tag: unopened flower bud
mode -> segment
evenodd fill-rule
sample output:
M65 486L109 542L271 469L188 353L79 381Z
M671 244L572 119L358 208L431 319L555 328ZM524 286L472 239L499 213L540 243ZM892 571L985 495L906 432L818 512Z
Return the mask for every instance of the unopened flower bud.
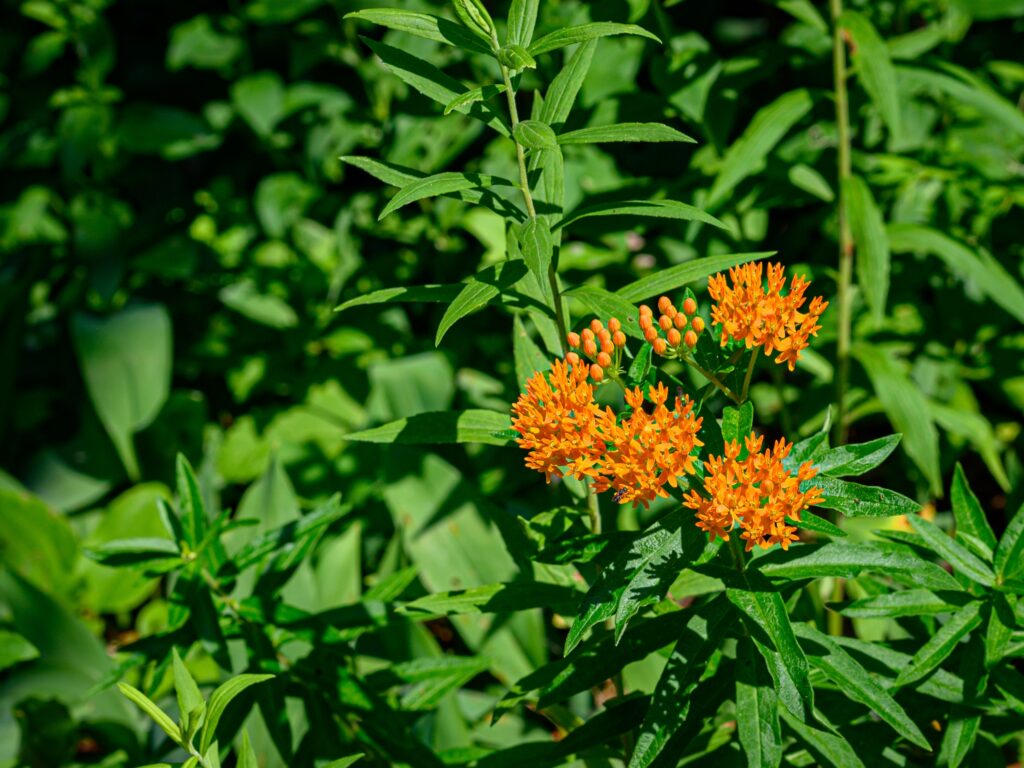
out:
M626 335L620 330L616 330L612 338L614 346L619 347L624 347L626 344Z
M570 332L567 336L567 340L570 347L574 348L578 348L581 343L580 335L574 332Z
M609 320L607 328L610 332L614 334L620 330L621 324L618 318L613 317Z
M594 340L595 336L593 331L586 327L581 333L581 337L584 342Z
M574 366L580 364L580 359L579 355L575 352L569 352L566 356L565 360Z
M590 322L590 328L594 334L598 334L603 328L603 325L599 319L595 318Z
M687 316L683 313L677 313L673 321L676 328L680 329L684 328L687 324Z
M658 337L658 333L654 326L650 326L644 330L644 336L648 342L653 343Z
M673 327L668 331L667 336L667 341L669 345L674 347L678 347L681 342L682 338L679 330Z
M642 331L646 331L653 324L653 320L651 315L645 315L641 314L639 320L639 324Z
M659 298L657 306L662 313L667 313L668 308L672 306L670 299L666 295Z
M692 330L688 330L685 335L684 342L688 348L692 348L696 346L697 342L697 334Z
M652 312L651 308L647 305L641 305L639 308L639 313L641 318L645 316L652 316Z
M615 346L610 338L601 342L601 352L611 355L614 352Z
M662 329L667 331L669 328L673 327L673 320L666 315L662 315L659 319L659 324Z
M665 340L661 338L657 338L652 342L653 349L656 354L664 356L667 350L667 344Z
M691 297L687 297L683 304L683 311L688 315L693 315L697 310L697 304L695 300Z
M597 364L602 368L607 368L611 366L611 359L610 355L606 352L602 351L597 356Z
M604 372L600 366L596 364L592 364L590 368L590 374L594 381L599 382L604 378Z
M597 345L595 341L591 338L586 340L583 344L583 348L584 354L591 358L593 358L597 353Z
M702 332L705 327L705 323L703 319L698 316L693 319L692 324L692 329L698 334Z
M597 334L597 340L602 343L606 341L610 341L611 337L611 333L606 328L602 328Z

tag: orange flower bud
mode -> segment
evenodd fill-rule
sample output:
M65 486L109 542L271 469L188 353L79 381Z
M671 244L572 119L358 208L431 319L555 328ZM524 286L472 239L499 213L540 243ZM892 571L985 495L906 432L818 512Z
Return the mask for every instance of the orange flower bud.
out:
M705 327L705 323L703 319L699 316L694 318L692 323L692 327L695 332L699 334L703 331Z
M653 343L658 337L657 331L654 326L650 326L644 330L644 336L648 342Z
M612 317L609 321L607 326L609 331L613 334L621 329L621 324L618 318Z
M670 304L665 311L665 315L671 319L674 319L678 315L678 311L674 306Z
M697 334L692 330L688 330L685 335L684 339L685 345L691 348L696 347L697 341Z
M689 297L685 299L683 306L683 311L688 315L693 315L697 310L697 303L693 298Z
M604 374L602 369L598 364L593 364L590 368L590 374L594 381L600 382L604 378Z
M601 351L609 355L614 352L615 347L611 339L601 341Z
M667 348L667 344L665 340L661 338L656 338L652 344L654 352L659 355L665 355Z
M651 315L645 315L641 314L639 320L639 324L642 331L646 331L653 324L653 320Z
M589 329L590 328L586 328L581 332L581 336L584 342L594 340L595 336L594 337L594 332Z
M672 306L671 300L667 296L663 296L659 298L657 306L662 313L667 313L668 308Z
M662 329L667 331L669 328L673 327L673 320L666 315L662 315L659 319L659 324Z
M597 333L597 339L601 342L610 341L611 337L611 333L607 329L603 328Z
M682 339L680 331L675 328L671 328L667 334L667 338L668 344L674 347L678 347Z
M619 347L624 347L626 344L626 336L621 330L617 330L614 334L612 339L614 346Z
M580 335L574 332L570 332L567 336L567 340L570 347L574 348L578 348L581 343Z
M639 313L641 318L645 316L652 316L652 312L651 308L647 305L641 305L639 308Z
M683 313L678 313L674 319L674 324L676 328L680 329L684 328L687 324L687 316Z
M598 334L603 328L603 325L599 319L595 318L590 322L590 328L594 334Z
M597 345L593 339L587 339L583 344L583 350L585 355L592 358L597 354Z
M597 364L602 368L607 368L611 366L611 358L609 353L603 351L597 355Z
M569 352L566 356L566 361L575 366L579 364L580 360L579 355L575 352Z

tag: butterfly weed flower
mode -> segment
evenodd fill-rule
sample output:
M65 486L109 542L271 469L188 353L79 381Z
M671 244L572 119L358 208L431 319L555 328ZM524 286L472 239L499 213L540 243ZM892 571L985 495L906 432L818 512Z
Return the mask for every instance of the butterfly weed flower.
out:
M704 495L692 490L684 496L684 506L696 510L697 526L708 533L713 542L716 537L728 541L733 530L738 526L747 552L756 545L766 550L777 543L787 550L790 543L797 540L796 528L786 520L799 521L802 510L823 500L819 488L810 485L805 492L800 490L801 484L815 476L816 472L810 461L803 463L794 475L782 465L793 445L781 438L770 448L761 452L763 437L750 435L746 438L742 447L738 440L725 444L723 456L712 456L705 462ZM745 458L739 458L743 447L748 451Z
M691 297L686 297L681 312L667 296L661 296L657 304L660 315L655 319L653 311L647 304L640 307L639 321L641 330L646 341L651 344L654 352L660 356L671 358L684 358L697 344L699 335L704 329L704 320L695 314L698 308L696 301Z
M809 283L803 276L793 276L786 292L784 268L780 263L767 265L767 290L763 278L764 271L761 262L752 262L729 269L729 281L721 272L711 277L708 282L709 293L714 302L711 311L712 322L721 329L721 345L725 346L730 340L743 342L747 349L762 348L769 355L777 351L776 363L786 363L789 370L793 370L802 350L809 346L809 337L817 334L821 327L818 322L828 303L820 296L812 299L806 310L802 311L807 300L805 296Z
M599 319L592 320L589 326L579 333L571 332L567 334L567 341L571 350L565 358L574 364L589 360L589 373L594 382L602 382L606 376L616 380L619 375L623 352L626 345L626 337L621 328L621 322L613 316L608 322L607 328Z

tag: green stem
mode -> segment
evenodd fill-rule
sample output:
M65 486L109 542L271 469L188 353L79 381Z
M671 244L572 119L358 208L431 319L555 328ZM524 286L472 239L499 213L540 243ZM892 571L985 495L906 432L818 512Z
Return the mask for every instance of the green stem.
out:
M756 347L751 355L747 368L740 397L743 402L746 402L754 368L760 352L760 347Z
M843 616L835 610L828 611L827 624L828 634L838 637L843 635ZM839 603L843 601L845 596L845 584L843 579L837 577L834 582L830 602L835 603Z
M837 289L838 319L836 388L837 406L837 416L834 429L834 440L837 445L845 443L847 436L847 416L845 403L849 379L852 317L851 290L853 267L854 245L847 215L844 189L846 181L852 176L849 107L846 83L847 76L845 44L838 20L842 13L842 0L829 0L833 26L833 68L837 130L839 195L838 200L839 248L839 276Z
M682 357L681 359L697 371L721 391L738 405L743 402L734 392L712 373L701 366L691 358L687 357Z

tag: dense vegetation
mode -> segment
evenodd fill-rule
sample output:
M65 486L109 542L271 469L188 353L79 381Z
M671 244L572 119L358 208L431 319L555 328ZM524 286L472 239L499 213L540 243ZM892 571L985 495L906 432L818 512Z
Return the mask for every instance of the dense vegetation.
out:
M90 0L5 0L0 35L0 751L0 766L189 764L285 766L754 765L1005 765L1024 759L1024 464L1024 78L1021 0L690 2L675 0L390 2L273 0L223 4ZM566 334L617 318L628 338L591 382L598 402L642 422L653 395L631 402L619 387L662 385L691 400L704 425L681 484L636 505L616 480L579 472L549 483L525 467L509 413L530 379L570 352ZM779 473L812 462L823 501L796 523L798 543L748 554L694 526L694 510L714 492L705 462L751 432L795 444ZM707 278L738 264L772 261L830 303L793 372L731 339L721 348ZM659 357L645 341L639 308L666 295L708 329Z

